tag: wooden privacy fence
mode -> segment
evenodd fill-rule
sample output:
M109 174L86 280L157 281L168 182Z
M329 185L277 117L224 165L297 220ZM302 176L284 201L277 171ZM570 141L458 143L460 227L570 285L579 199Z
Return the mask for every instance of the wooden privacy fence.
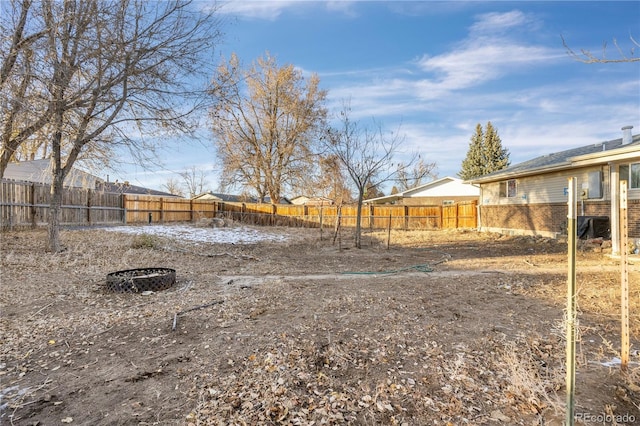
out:
M0 224L2 230L29 227L41 226L48 222L50 203L50 186L45 184L8 180L1 180L0 185ZM71 188L63 191L62 197L61 220L61 225L83 225L117 223L122 223L124 218L124 210L122 206L122 198L120 194L109 193L88 189Z
M224 217L244 223L270 226L333 227L339 219L342 227L352 227L356 225L357 205L335 206L309 206L248 203L230 203L211 200L191 200L174 197L166 197L109 193L94 190L73 188L64 190L63 196L61 225L118 224L192 222L205 218ZM477 201L446 206L363 205L361 227L371 229L416 229L475 228L477 224ZM48 221L50 194L49 185L34 183L2 180L0 195L0 217L2 230L45 225Z
M189 200L166 197L123 195L123 204L125 211L126 223L157 222L164 223L173 222L196 221L203 218L223 217L244 223L272 226L333 227L340 216L341 226L351 227L356 225L357 205L335 206L303 206L297 205L246 203L232 203L207 200ZM363 205L361 225L363 228L378 229L416 229L466 228L475 228L477 224L477 201L444 206Z

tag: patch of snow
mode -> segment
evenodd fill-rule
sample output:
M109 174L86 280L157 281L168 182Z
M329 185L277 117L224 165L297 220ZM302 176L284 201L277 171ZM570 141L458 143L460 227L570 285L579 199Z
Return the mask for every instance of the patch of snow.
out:
M616 367L621 365L621 359L617 357L613 357L610 361L597 362L601 365L607 367ZM633 362L629 362L630 365L634 365L639 363L631 361Z
M207 228L195 227L187 225L144 225L142 226L118 226L105 228L105 230L129 234L139 235L144 234L179 239L185 241L201 243L219 243L242 244L252 244L265 241L268 242L283 242L287 240L287 236L264 232L258 230L245 227L223 228Z

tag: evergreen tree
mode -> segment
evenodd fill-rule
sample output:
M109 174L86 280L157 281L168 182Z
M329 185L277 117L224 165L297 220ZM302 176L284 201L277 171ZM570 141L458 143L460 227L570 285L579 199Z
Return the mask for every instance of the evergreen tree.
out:
M461 179L468 180L482 176L508 167L510 163L508 150L502 146L502 143L497 131L489 120L484 131L480 123L477 124L475 134L472 136L466 158L462 161L461 170L458 175Z
M485 159L485 167L483 175L498 171L508 167L510 163L508 150L502 146L502 143L497 131L493 126L491 122L489 121L486 126L484 137L484 144L483 148Z
M484 135L482 127L478 122L476 128L476 132L471 138L466 158L463 160L461 170L458 175L461 179L466 180L481 176L484 174L484 161L483 151Z

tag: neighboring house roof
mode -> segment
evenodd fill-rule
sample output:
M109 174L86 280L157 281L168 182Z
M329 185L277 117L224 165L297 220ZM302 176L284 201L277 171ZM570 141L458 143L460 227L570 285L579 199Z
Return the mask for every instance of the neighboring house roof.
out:
M331 205L335 202L331 199L326 197L316 196L310 196L300 195L290 199L290 203L296 205Z
M131 195L150 195L168 197L179 197L177 195L162 191L155 190L143 187L132 185L127 182L107 182L101 181L96 184L95 189L101 191L109 193L117 193Z
M71 171L65 179L64 186L77 188L94 189L110 193L168 196L177 197L169 193L133 185L131 185L127 182L122 183L114 182L106 182L101 178L80 170L73 167ZM14 163L9 163L5 171L3 178L21 181L38 183L47 185L51 184L52 171L50 159L39 159L41 160L26 161Z
M21 181L45 184L51 184L52 180L52 167L50 159L39 159L41 160L25 161L8 164L3 177L5 179L11 179ZM95 188L96 183L100 181L100 178L75 168L65 178L64 187L89 188Z
M288 198L284 197L280 197L279 202L279 204L291 204L291 202ZM271 203L271 198L268 196L264 198L264 203Z
M457 197L480 196L480 191L477 186L467 183L460 179L447 176L410 189L402 192L386 196L364 200L365 203L378 203L391 202L406 198L429 197Z
M237 202L252 203L256 203L259 201L255 198L250 196L242 195L235 195L220 193L214 193L210 191L198 195L192 198L195 200L199 199L202 200L213 200L225 202ZM280 204L292 204L286 197L280 197ZM269 197L265 197L264 203L271 203L270 199Z
M195 196L193 198L194 200L198 199L203 200L213 200L227 202L255 202L254 198L242 195L235 195L220 193L214 193L209 191Z
M472 183L487 183L505 179L532 175L562 170L589 164L599 164L636 157L640 154L640 135L634 135L630 143L623 144L621 138L545 155L514 165L502 170L477 178L468 180Z

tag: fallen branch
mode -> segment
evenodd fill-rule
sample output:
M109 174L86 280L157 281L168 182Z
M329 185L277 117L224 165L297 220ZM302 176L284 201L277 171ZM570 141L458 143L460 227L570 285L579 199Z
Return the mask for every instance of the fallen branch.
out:
M53 305L56 302L53 302L46 305L33 314L29 316L28 320L30 320L44 310L49 307Z
M227 252L219 253L199 253L182 249L167 247L162 247L163 250L182 253L211 258L224 256L228 256L235 259L256 260L260 260L254 256L248 255L235 255L231 253Z
M175 331L177 324L177 320L178 316L186 313L189 312L201 309L219 304L225 303L224 302L224 300L218 300L212 302L194 307L184 310L175 313L173 322L172 331Z

